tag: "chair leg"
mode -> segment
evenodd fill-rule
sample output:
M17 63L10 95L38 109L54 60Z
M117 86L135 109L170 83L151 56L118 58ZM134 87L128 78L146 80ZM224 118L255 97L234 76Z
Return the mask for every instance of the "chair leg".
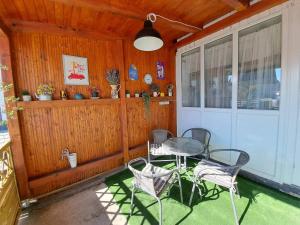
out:
M235 184L235 188L236 192L235 192L240 200L241 197L240 196L239 188L238 190L238 186L239 185Z
M183 203L183 196L182 191L181 178L179 174L180 173L177 174L179 186L180 191L181 203Z
M130 216L132 215L133 209L133 202L134 198L135 186L133 186L132 191L131 201L131 205Z
M192 190L189 202L189 206L191 206L192 201L195 189L196 185L196 183L194 180Z
M235 221L236 225L240 225L239 224L236 208L234 202L234 191L231 187L230 189L230 194L231 202L233 210Z
M162 225L162 209L161 200L157 197L155 198L157 199L159 206L159 218L160 216L159 221L159 225Z
M214 195L216 188L217 185L215 184L214 186L212 195Z

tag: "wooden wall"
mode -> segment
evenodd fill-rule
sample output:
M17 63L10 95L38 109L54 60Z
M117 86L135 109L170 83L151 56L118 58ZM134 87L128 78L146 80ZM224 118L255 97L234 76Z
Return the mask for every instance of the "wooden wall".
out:
M146 53L135 50L131 41L117 40L97 40L53 34L18 32L13 32L11 40L12 52L12 60L16 93L19 95L23 89L27 89L33 94L40 83L52 83L57 90L54 96L56 100L51 102L42 102L18 103L25 108L19 115L20 133L22 140L22 149L25 160L25 166L28 176L28 187L30 194L20 192L23 199L31 196L38 196L112 169L123 165L129 154L130 158L146 155L146 142L150 136L151 129L164 128L176 132L175 98L153 98L151 104L151 114L147 115L141 98L137 99L133 98L125 99L124 94L125 89L131 90L132 95L134 90L149 90L143 79L144 73L151 73L156 83L165 91L167 83L175 81L174 69L175 55L170 49L164 48L158 51ZM87 86L64 86L63 75L62 54L66 54L87 57L88 61L90 85L100 87L102 100L59 100L59 90L66 88L71 95L81 91L88 98ZM110 99L110 88L105 78L105 70L114 67L120 69L122 81L121 99L115 100ZM67 160L61 160L61 150L66 147L78 155L78 167L70 170ZM156 80L156 61L162 61L165 65L166 79L161 81ZM128 71L130 64L134 64L138 67L139 81L132 81L128 79ZM170 105L160 105L159 101L168 100Z

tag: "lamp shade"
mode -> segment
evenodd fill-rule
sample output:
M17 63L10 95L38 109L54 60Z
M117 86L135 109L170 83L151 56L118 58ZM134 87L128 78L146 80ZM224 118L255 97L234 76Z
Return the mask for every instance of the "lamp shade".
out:
M163 41L159 33L153 28L152 23L150 20L145 20L144 24L144 28L137 33L134 43L135 48L136 48L142 51L154 51L161 48L163 45Z

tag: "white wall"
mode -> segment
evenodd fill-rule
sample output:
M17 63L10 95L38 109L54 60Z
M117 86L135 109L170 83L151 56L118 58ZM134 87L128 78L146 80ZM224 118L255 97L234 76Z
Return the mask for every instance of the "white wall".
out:
M177 112L178 136L186 129L193 127L203 127L208 129L212 132L211 149L216 148L237 148L245 150L250 154L251 160L246 167L248 171L263 177L282 183L294 184L300 186L300 0L297 0L288 2L245 20L209 36L178 49L176 58L177 84ZM233 33L233 60L237 62L238 56L238 47L237 45L238 31L244 28L278 15L282 15L283 36L282 37L282 72L281 95L281 103L279 111L256 110L237 110L236 104L237 96L237 80L238 72L237 63L234 63L233 70L233 90L232 97L233 105L232 109L205 109L204 104L204 62L203 45L214 40ZM201 85L201 108L185 108L181 107L181 54L196 47L201 47ZM225 162L232 162L231 155L225 155L220 159Z

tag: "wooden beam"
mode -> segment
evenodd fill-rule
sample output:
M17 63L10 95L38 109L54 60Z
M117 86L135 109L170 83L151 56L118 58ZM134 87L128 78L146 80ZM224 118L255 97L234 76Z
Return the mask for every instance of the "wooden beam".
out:
M141 21L142 23L146 18L147 14L150 13L129 4L120 3L116 4L111 2L112 3L107 3L102 1L96 0L50 0L52 1L65 4L66 5L84 8L89 8L87 9L93 10L104 13L110 13L114 15ZM166 24L176 30L185 32L190 33L194 33L199 31L199 29L191 27L188 27L182 24L171 22L164 19L158 18L157 21L158 24ZM176 18L169 18L171 19L176 20ZM180 21L183 22L185 21Z
M125 43L126 42L122 41L122 54L120 54L120 56L122 59L122 64L120 74L120 96L121 100L120 109L121 110L120 117L121 126L122 140L122 144L124 160L124 163L127 163L129 160L129 149L128 130L127 110L126 102L125 89L126 84L125 81L126 77L125 75L126 71L125 62Z
M248 8L250 4L250 1L248 0L221 0L225 3L234 9L238 11L240 11L244 10Z
M21 199L25 199L31 196L30 189L29 191L28 176L25 161L23 150L23 147L20 127L19 116L16 112L15 118L8 120L8 128L11 140L11 148L13 156L13 160L15 171L18 186L19 194ZM1 35L0 40L0 64L6 65L8 68L8 70L2 70L1 72L2 82L9 84L14 84L13 74L13 70L14 66L12 66L11 57L10 53L12 49L10 45L12 44L7 37ZM16 96L15 90L14 86L10 91L5 93L5 96Z
M192 42L203 38L211 34L223 29L250 17L269 9L275 6L283 3L289 0L269 0L267 1L261 1L251 6L247 9L243 11L238 12L206 28L199 32L192 35L187 38L180 41L175 44L174 48L179 48L188 44Z
M54 33L63 35L67 35L87 38L98 39L128 39L127 37L123 36L119 36L115 33L106 31L101 32L88 30L84 29L78 29L67 27L61 26L54 24L45 23L37 22L26 21L10 19L5 20L5 22L10 28L10 29L14 31L29 32L33 32Z

